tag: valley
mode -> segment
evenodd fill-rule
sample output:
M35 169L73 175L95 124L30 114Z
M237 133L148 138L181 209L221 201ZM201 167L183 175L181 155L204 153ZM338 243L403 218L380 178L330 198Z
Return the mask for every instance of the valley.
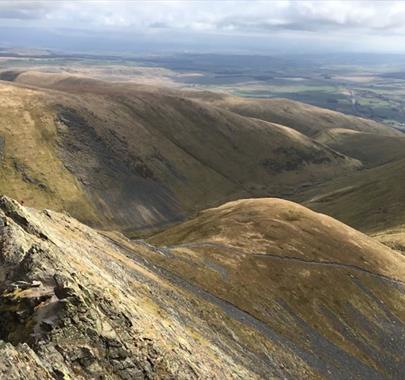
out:
M96 226L124 230L149 227L174 221L180 217L227 200L250 196L281 195L292 192L296 186L309 181L320 182L347 171L355 171L362 166L361 162L322 145L310 137L291 127L240 115L224 108L191 98L176 90L118 84L83 78L66 78L51 74L28 74L17 75L15 84L4 83L5 94L8 98L15 90L21 97L32 96L34 105L30 113L40 112L43 119L48 118L52 132L47 142L50 150L63 171L63 178L72 176L78 189L77 202L87 202L88 214L81 219ZM52 188L35 187L35 193L42 197L52 194L66 199L64 185L56 176ZM43 206L22 189L13 196L25 199L29 205L39 207ZM33 177L38 176L45 168L34 168L24 156L23 162ZM74 205L57 205L74 214L78 208ZM38 152L35 141L25 148ZM399 134L396 130L387 127L386 134ZM377 125L365 123L364 128L372 130ZM364 121L353 119L353 129ZM10 160L14 159L15 152L10 152ZM7 138L5 138L5 151L7 156ZM101 211L98 216L95 210Z
M28 60L18 55L2 59L0 69L0 285L0 378L12 379L327 379L400 379L405 367L405 217L403 185L405 162L405 137L398 123L360 112L295 97L253 96L237 89L240 79L226 89L221 81L229 80L232 71L213 76L219 58L187 56L180 66L179 57L132 58L120 63L113 57L103 59L95 68L94 57L65 57L38 55ZM238 61L248 71L268 61L258 58L249 63ZM229 70L237 70L226 55L222 57ZM302 63L301 70L309 70L313 62ZM349 95L360 105L357 90ZM284 75L290 77L293 67L286 67ZM215 78L215 87L203 82ZM339 78L362 83L359 78ZM274 60L279 67L286 62Z

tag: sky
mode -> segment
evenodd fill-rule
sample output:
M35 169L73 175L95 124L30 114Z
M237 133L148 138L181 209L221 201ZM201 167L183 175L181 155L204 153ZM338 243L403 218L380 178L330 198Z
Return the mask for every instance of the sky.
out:
M94 0L56 0L50 1L0 0L0 46L38 47L74 51L105 52L170 52L174 51L255 53L360 52L405 53L405 1L340 1L238 0L147 0L112 0L108 1Z

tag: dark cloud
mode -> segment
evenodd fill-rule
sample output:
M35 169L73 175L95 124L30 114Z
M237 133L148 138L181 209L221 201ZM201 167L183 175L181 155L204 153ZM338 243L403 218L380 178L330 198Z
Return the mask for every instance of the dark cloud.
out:
M14 1L0 1L0 19L28 20L32 19L35 20L39 20L45 18L47 14L58 7L59 5L57 1L54 2L50 1L24 1L16 0Z

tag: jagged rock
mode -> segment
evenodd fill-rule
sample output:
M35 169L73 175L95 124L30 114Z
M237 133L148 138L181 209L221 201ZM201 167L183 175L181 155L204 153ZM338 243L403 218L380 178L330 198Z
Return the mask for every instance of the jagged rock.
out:
M0 202L0 217L7 221L7 227L0 229L1 250L0 255L3 275L0 279L0 338L8 342L0 351L0 367L4 380L13 379L154 379L229 378L242 379L263 377L267 369L265 364L253 366L251 353L226 336L222 336L217 327L223 323L223 317L214 317L208 322L198 316L203 312L214 316L213 306L178 288L130 258L125 250L118 247L108 238L64 215L50 211L42 212L25 208L7 197L1 197ZM183 341L195 341L186 349L174 349L178 337Z
M387 378L400 379L403 372L404 333L403 305L405 263L402 256L344 225L287 201L275 200L247 200L228 204L205 212L194 220L176 226L146 242L130 241L115 233L100 233L62 214L25 208L4 196L0 201L0 216L7 221L7 226L0 229L0 339L7 342L0 352L0 372L4 379L155 379L309 379L326 378L334 380L353 378L376 380ZM160 239L165 243L164 255L154 246ZM275 243L289 241L284 237L295 235L295 241L282 246ZM315 249L321 243L329 249ZM336 284L346 288L341 294ZM218 243L219 236L229 244ZM251 220L263 222L256 226Z
M30 349L27 344L22 344L15 347L11 344L0 341L0 379L9 380L39 380L37 379L46 380L54 380L52 373L47 370L33 350Z
M9 286L14 289L20 289L22 290L32 288L40 287L43 284L39 281L35 281L35 280L31 282L23 281L17 281L10 284Z

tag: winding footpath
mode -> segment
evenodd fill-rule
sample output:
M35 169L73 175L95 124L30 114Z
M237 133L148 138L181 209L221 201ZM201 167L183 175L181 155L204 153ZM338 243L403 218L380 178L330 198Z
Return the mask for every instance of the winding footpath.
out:
M300 263L302 264L327 267L331 267L337 269L349 270L366 274L387 282L405 287L405 282L379 273L374 272L356 265L332 261L322 261L310 260L298 257L277 255L265 252L265 253L258 252L252 253L245 252L237 248L224 245L219 243L207 242L201 242L197 243L185 243L178 246L175 246L164 248L169 250L177 247L196 248L202 248L206 247L215 248L226 250L232 250L233 252L237 252L244 255L250 255L257 258L281 260Z
M289 351L300 357L312 367L321 373L325 379L341 380L343 378L348 378L355 373L362 376L370 380L381 380L381 374L361 362L312 330L307 331L309 335L307 335L308 343L311 348L302 346L296 342L291 341L287 336L282 335L273 329L266 323L228 301L221 298L209 292L197 285L186 280L174 273L159 265L152 263L140 255L137 251L135 247L130 247L125 244L106 235L103 235L126 256L137 264L167 280L175 286L180 288L220 308L225 314L229 318L257 331L271 341L283 347L284 350ZM137 243L149 248L154 252L167 256L173 247L167 247L159 248L142 241L137 240ZM274 365L272 358L268 357L268 363L276 373L281 370ZM328 356L339 358L337 361L330 361ZM293 318L298 318L296 323L304 323L296 316ZM347 368L343 369L341 363L345 363ZM284 372L282 378L288 378ZM289 258L284 259L296 261Z

